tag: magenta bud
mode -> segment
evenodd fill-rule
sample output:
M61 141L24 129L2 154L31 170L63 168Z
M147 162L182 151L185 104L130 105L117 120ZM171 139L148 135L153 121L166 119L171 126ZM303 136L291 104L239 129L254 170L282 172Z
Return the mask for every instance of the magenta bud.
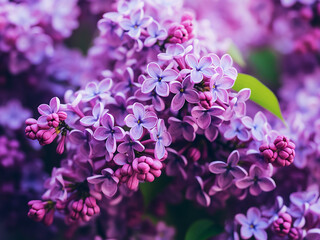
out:
M207 109L211 108L213 104L212 99L213 98L211 92L205 91L207 92L201 92L199 93L200 105L205 108Z
M37 124L37 120L33 118L28 118L25 122L25 124L31 126L29 125Z
M269 163L273 163L276 159L278 156L277 150L273 144L267 145L268 144L264 144L260 146L259 149L261 153L265 160Z
M286 236L289 232L291 228L292 220L292 216L287 213L282 213L279 217L278 219L273 222L273 228L275 233L281 237L282 237Z
M57 134L55 128L52 128L48 130L39 130L37 134L36 135L37 139L38 139L40 144L42 145L46 145L52 143L52 142L57 136Z
M188 32L183 25L177 23L173 23L169 28L168 32L169 40L170 43L183 43L187 41L189 39Z
M200 159L201 155L201 154L200 150L194 147L191 147L188 151L187 156L189 157L187 158L194 162L196 162Z
M54 219L54 211L55 211L54 209L50 209L47 213L44 218L43 223L48 226L52 224Z
M66 120L67 118L67 113L63 111L61 111L57 113L59 117L59 120L62 121Z
M291 228L288 234L288 238L291 240L298 240L300 238L300 234L297 228Z
M283 136L279 136L274 140L274 144L277 149L282 149L286 147L287 147L289 140L287 137Z
M43 220L45 216L46 212L45 208L45 204L42 201L38 200L32 200L34 201L30 201L28 204L30 208L29 212L28 213L28 217L37 222L39 222Z
M48 126L53 127L55 128L59 126L59 117L57 113L51 113L53 114L49 114L47 117Z
M58 154L62 154L64 151L65 142L66 136L64 135L62 135L60 142L59 141L58 145L56 149L56 151Z
M132 190L136 190L138 186L139 182L139 181L135 175L133 176L132 176L128 179L127 184L128 188Z

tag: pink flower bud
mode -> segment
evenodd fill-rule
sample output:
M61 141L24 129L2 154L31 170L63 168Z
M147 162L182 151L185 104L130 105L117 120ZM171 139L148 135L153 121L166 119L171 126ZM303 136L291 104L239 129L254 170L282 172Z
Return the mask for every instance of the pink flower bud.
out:
M291 227L292 219L291 215L290 215L287 213L282 213L279 217L278 219L273 222L273 228L275 233L281 237L283 237L289 233Z
M284 166L288 166L293 162L295 155L295 144L285 137L277 137L275 141L274 140L274 145L275 145L277 149L278 155L275 162L276 165L284 167Z
M48 126L53 127L55 128L59 126L59 121L60 123L59 117L57 113L51 113L53 114L49 114L47 117Z
M290 240L298 240L300 238L300 234L297 228L291 228L289 232L288 236Z
M175 23L171 25L168 31L169 41L171 43L183 43L187 41L189 39L188 32L183 25L176 23Z
M150 157L143 156L139 158L135 158L132 163L132 167L135 172L137 172L137 178L142 181L153 182L155 178L160 176L161 174L162 163L158 160L150 158Z
M191 147L188 151L188 155L187 153L188 159L189 159L194 162L196 162L200 159L201 155L201 154L200 150L194 147Z
M287 147L288 143L289 143L289 139L287 137L283 136L279 136L274 140L274 144L277 149L282 149L286 147Z
M52 224L54 217L54 213L55 209L53 207L49 206L48 202L44 202L39 200L33 200L28 203L28 205L30 208L29 212L28 213L28 217L38 222L43 221L44 224L48 226Z
M40 128L39 127L37 123L37 120L32 118L28 118L30 119L27 119L25 123L26 123L27 127L26 125L25 132L27 137L33 140L37 139L36 138L36 135Z
M212 100L212 96L211 92L200 92L199 95L200 101L200 105L205 108L207 109L211 108L213 103Z
M66 120L67 118L67 113L63 111L61 111L57 113L59 117L59 120L62 121Z
M261 153L265 160L269 163L273 163L276 159L278 156L278 154L276 150L277 150L275 146L272 144L268 145L264 144L262 145L261 145L259 149Z
M28 217L37 222L39 222L43 220L46 213L45 207L45 203L39 200L33 200L28 203L30 209L28 213Z
M48 226L52 224L54 219L54 211L56 211L52 208L53 209L50 209L47 213L44 218L43 223Z
M136 174L130 177L129 178L127 182L127 185L129 189L133 190L137 190L139 184L139 180L137 179Z
M59 141L58 145L56 149L56 151L58 154L62 154L64 152L64 148L66 136L64 135L62 135L60 142Z
M55 129L56 128L52 128L48 130L39 130L36 135L36 136L38 140L41 145L46 145L52 143L53 140L57 137L57 133Z

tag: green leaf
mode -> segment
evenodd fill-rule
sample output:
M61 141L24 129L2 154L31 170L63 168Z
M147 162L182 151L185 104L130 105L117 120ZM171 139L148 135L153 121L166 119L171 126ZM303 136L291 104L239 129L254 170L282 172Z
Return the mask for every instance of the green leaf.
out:
M251 90L251 94L250 99L282 120L285 125L285 123L281 111L277 97L274 94L270 89L263 84L257 79L249 75L239 73L233 88L235 91L239 91L244 88L250 88Z
M280 72L279 65L280 67L280 62L279 57L272 49L264 48L262 49L257 49L253 51L249 54L248 61L249 68L253 71L250 71L256 76L263 82L267 84L273 88L273 89L278 88L280 84L279 80Z
M155 180L155 181L151 183L149 182L141 183L139 184L139 188L143 196L145 205L147 208L149 205L163 189L167 186L171 179L164 176L160 176L160 177Z
M193 223L189 228L186 234L185 239L186 240L206 240L210 238L219 234L220 234L220 232L212 220L205 219L201 219Z
M241 52L237 46L233 43L232 43L229 48L228 53L239 66L244 67L246 66L246 62L245 62Z

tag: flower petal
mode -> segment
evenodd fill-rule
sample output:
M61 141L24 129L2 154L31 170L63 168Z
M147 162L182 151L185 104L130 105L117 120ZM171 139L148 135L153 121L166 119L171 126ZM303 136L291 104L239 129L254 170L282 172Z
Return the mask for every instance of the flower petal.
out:
M110 137L110 131L109 131L104 127L98 127L95 131L93 137L97 140L101 141L105 140L109 135Z
M157 80L159 76L163 75L162 74L162 71L158 64L153 62L147 65L147 71L150 77L152 77L152 78Z
M198 103L199 101L199 97L198 93L194 90L186 90L184 94L185 99L190 103Z
M55 113L59 111L60 107L60 102L59 98L55 97L50 100L50 105L49 103L52 112Z
M271 190L275 189L276 185L273 179L271 178L261 178L260 180L259 178L258 184L261 189L266 192L273 191Z
M226 172L226 170L227 164L225 162L219 161L215 161L210 163L208 169L209 167L209 171L216 174L220 174Z
M205 56L201 58L198 65L198 68L202 69L200 70L207 68L211 65L212 65L213 61L211 57Z
M145 116L145 109L144 105L138 102L137 102L133 104L133 109L132 107L134 116L137 120L142 120Z
M182 93L177 93L173 98L171 104L171 108L173 111L177 111L181 109L183 106L185 102L184 94Z
M106 148L108 152L114 153L116 150L116 140L114 136L112 135L111 135L107 138L106 143Z
M220 65L223 69L224 71L232 67L233 61L230 55L228 54L224 54L221 59L221 61Z
M195 69L194 68L191 72L191 81L194 83L200 83L203 79L203 74L199 71L198 71Z
M166 97L169 95L169 87L167 83L162 81L160 83L159 81L156 85L156 91L159 96Z
M41 104L38 108L38 112L42 115L46 116L52 113L52 111L49 105L45 104Z
M144 80L143 84L142 82L141 91L143 93L148 93L152 91L156 86L158 82L158 80L151 78Z
M162 76L162 81L169 82L177 79L178 75L178 72L174 71L176 70L170 69L165 69L167 70L163 71Z
M134 126L130 129L130 135L131 135L133 139L138 139L142 136L143 130L142 126L139 124L138 124Z
M117 192L117 183L111 178L106 178L104 182L102 183L101 188L102 193L107 197L110 198Z
M194 69L198 67L198 61L196 57L192 54L188 54L185 58L185 60L189 67L194 68Z
M251 178L243 178L245 179L238 180L235 184L238 188L243 189L247 188L253 184L253 182Z
M156 125L157 121L157 117L155 116L149 116L143 119L143 124L142 122L143 127L148 128L146 129L150 129L152 128Z

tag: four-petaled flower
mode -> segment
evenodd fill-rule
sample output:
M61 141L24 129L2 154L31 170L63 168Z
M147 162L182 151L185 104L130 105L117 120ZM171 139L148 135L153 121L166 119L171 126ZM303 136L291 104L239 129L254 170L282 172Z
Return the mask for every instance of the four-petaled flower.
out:
M101 141L106 140L106 148L108 152L113 153L116 151L116 141L119 140L123 139L123 138L125 134L124 130L120 127L116 126L114 126L114 118L111 114L106 113L102 116L101 121L102 127L98 127L95 131L94 134L94 138L97 140Z
M55 97L51 99L49 105L45 104L41 104L38 108L38 112L43 116L47 116L53 113L57 113L59 111L60 107L60 102L59 98Z
M208 195L204 190L204 184L202 178L198 176L196 176L195 179L195 183L190 185L187 189L186 194L186 198L191 200L195 200L201 205L207 207L210 205L211 201L210 197Z
M170 82L178 78L178 72L172 69L167 69L163 71L157 63L149 63L147 67L147 69L148 73L151 78L147 78L142 84L142 85L141 89L142 93L148 93L152 91L155 88L158 95L165 97L169 95L169 89L168 82Z
M95 175L87 178L87 181L92 184L94 184L97 190L102 192L106 197L111 198L116 193L119 180L114 174L113 170L109 168L108 168L101 170L102 175Z
M210 54L210 58L211 57L213 61L213 65L216 69L218 67L222 68L223 72L223 74L235 80L237 77L237 71L233 66L233 61L230 55L228 54L224 54L221 58L221 59L215 54Z
M68 137L69 140L70 138L70 141L78 146L79 146L80 153L87 157L90 156L91 156L93 150L91 145L90 142L92 138L93 133L91 129L89 128L87 128L83 131L81 131L76 129L71 131L71 132Z
M241 167L237 165L239 161L239 152L235 149L229 156L227 160L227 163L220 161L215 161L210 163L209 166L209 171L213 173L218 174L217 179L218 186L223 189L229 187L232 183L233 179L240 179L244 178L247 174L246 170Z
M260 111L255 115L255 116L253 120L248 116L246 116L241 119L243 124L248 128L251 129L252 135L254 139L258 141L262 141L265 135L265 126L267 122L267 120L264 114Z
M122 28L127 31L129 36L134 39L138 39L140 37L141 33L141 28L145 28L146 27L151 23L152 19L151 17L144 17L144 13L143 9L139 9L136 11L131 13L130 18L131 19L124 19L119 23Z
M174 138L178 138L178 139L182 137L186 140L191 142L194 141L194 140L196 136L196 132L198 129L198 127L191 116L185 116L184 115L183 120L178 119L174 117L170 117L168 120L168 121L170 124L169 128L169 132L172 136Z
M171 82L170 87L170 91L175 94L175 95L172 100L171 104L171 108L173 111L177 111L181 109L186 101L190 103L195 103L199 102L199 96L197 92L193 89L193 85L190 80L190 77L185 78L181 84L179 81L175 81Z
M100 123L100 119L103 113L104 109L104 105L100 102L99 102L93 107L92 112L92 116L86 116L80 119L80 123L84 126L87 127L92 126L96 128L99 127Z
M185 58L185 60L188 65L191 69L191 75L190 73L191 79L191 81L194 83L200 83L203 79L204 76L209 77L213 76L213 75L215 72L213 68L212 67L212 61L211 57L205 56L200 59L198 63L198 61L194 54L188 54Z
M240 232L243 239L248 239L252 237L253 236L258 240L267 240L267 234L265 230L268 226L267 220L261 217L261 214L259 209L255 207L251 207L247 212L247 217L243 214L237 214L235 217L236 220L241 226Z
M226 130L224 134L224 137L228 140L230 140L236 137L240 140L246 142L244 141L248 141L250 139L250 135L249 132L243 124L240 119L236 118L237 119L232 119L230 122L229 129Z
M182 58L193 49L192 45L190 45L186 48L184 48L184 46L178 43L176 44L171 44L166 48L166 52L164 53L159 53L158 56L159 59L165 61L169 61L174 59L179 60Z
M236 186L241 189L244 189L249 187L249 191L252 195L256 196L262 192L260 191L268 192L273 190L276 186L276 185L273 179L266 175L266 174L261 168L256 165L252 165L250 168L249 172L249 176L246 177L236 182Z
M130 114L126 116L125 121L127 126L131 128L130 130L130 134L134 139L138 139L142 136L143 132L143 128L145 128L149 130L153 128L156 125L157 121L157 117L155 113L151 111L145 111L145 107L140 103L134 103L133 106L132 111L133 109L133 114Z
M229 95L227 90L231 88L234 84L235 80L227 76L224 76L223 71L221 67L217 67L216 70L217 73L211 78L210 83L210 87L212 94L212 100L214 103L217 99L225 103L228 103L229 101Z
M167 33L165 29L161 29L159 23L155 21L153 21L147 28L147 30L150 36L146 38L145 42L144 43L145 46L149 47L153 45L159 40L165 40L167 37Z
M85 90L83 91L82 98L83 101L87 102L97 98L103 99L107 98L109 94L109 90L111 89L113 81L109 78L107 78L97 84L96 82L91 82L87 84Z
M134 139L133 139L131 135L127 133L124 138L122 143L117 147L118 152L123 154L127 153L129 158L132 160L133 160L134 156L134 151L140 152L144 151L145 147L138 141Z
M151 139L156 142L155 147L155 152L154 154L157 159L162 159L165 155L165 147L169 146L170 145L172 141L171 136L167 131L165 124L163 119L159 119L156 127L151 130Z
M197 124L198 124L200 128L205 129L210 125L212 118L211 120L211 116L222 116L220 115L224 112L224 108L223 108L219 106L212 106L211 108L207 109L206 109L201 106L196 106L192 109L191 113L193 117L197 119Z

